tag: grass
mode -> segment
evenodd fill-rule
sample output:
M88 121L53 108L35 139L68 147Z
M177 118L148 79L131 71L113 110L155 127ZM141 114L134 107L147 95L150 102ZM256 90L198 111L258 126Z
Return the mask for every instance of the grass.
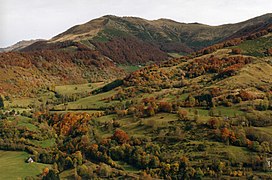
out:
M183 53L168 53L168 55L174 58L179 58L184 56L185 55L187 54Z
M143 119L144 122L152 120L156 121L156 124L160 125L161 123L162 125L166 122L178 120L178 116L176 114L166 113L160 113L156 114L156 115L152 117L146 118Z
M120 30L107 28L108 29L104 29L104 33L113 37L123 37L129 35L125 32Z
M234 107L223 107L222 106L214 108L214 111L215 115L220 115L221 112L221 116L226 117L226 116L229 117L234 117L235 115L239 115L243 114L243 112ZM209 111L211 110L200 108L196 108L197 112L198 110L198 115L203 116L209 116ZM194 112L194 108L189 108L188 110L192 112Z
M261 131L266 133L272 136L272 126L267 126L269 127L254 127L257 129L261 130Z
M33 121L32 119L27 117L21 116L16 116L14 117L9 117L8 119L13 121L16 118L18 121L17 127L26 127L28 130L33 131L37 131L38 129L38 127L34 125L32 121Z
M210 160L212 156L213 157L216 157L221 159L230 160L232 163L247 162L253 154L245 147L241 147L229 145L225 145L224 143L219 142L205 141L207 142L199 141L190 141L189 143L185 143L186 145L186 147L190 145L193 146L204 143L207 147L207 148L205 151ZM201 155L202 156L203 156L203 152L201 151L194 151L196 150L188 151L188 148L187 150L190 156L194 157L193 159L197 159L195 157Z
M252 152L248 151L245 147L231 146L225 146L225 145L218 151L221 152L226 152L228 155L230 159L231 157L232 162L238 163L241 162L249 162L247 161L251 158L249 157L252 156Z
M243 114L243 112L239 110L234 107L216 107L215 110L218 114L221 110L222 117L223 116L234 117L235 115L239 115Z
M113 114L112 115L108 115L100 117L95 119L96 121L101 122L103 123L114 119L115 118L116 120L117 115Z
M100 42L105 43L109 41L109 39L104 35L97 35L99 36L95 36L93 39L93 41L98 42Z
M159 113L154 116L146 118L141 118L139 122L139 120L137 121L133 120L132 117L127 117L116 121L120 122L122 129L126 131L130 136L139 137L151 137L154 135L152 131L157 128L160 127L165 127L169 126L169 121L174 121L178 120L178 118L176 114L166 113Z
M43 148L46 148L54 146L56 143L55 142L55 138L50 138L52 139L47 139L42 141L32 140L31 141L32 143Z
M163 99L169 101L173 101L182 100L183 101L187 99L189 94L190 93L184 93L180 95L173 95L169 93L170 94L166 95L167 96ZM179 96L179 98L176 97ZM171 91L174 92L176 91Z
M5 101L4 103L6 108L7 107L21 107L26 108L31 104L33 104L37 102L37 98L14 98L16 99L12 99L12 101Z
M17 126L21 127L25 127L29 130L32 131L37 131L38 128L36 128L38 127L29 122L23 122L19 121L17 125Z
M135 71L141 68L140 66L134 65L119 65L118 67L122 69L128 73L134 72Z
M25 110L27 111L29 110L28 106L30 105L34 105L38 106L49 99L55 98L54 97L54 93L50 92L41 92L43 93L39 95L39 98L30 98L26 97L22 98L15 98L10 101L5 101L4 103L6 108L10 107L14 109L20 107L19 111L21 112ZM95 89L101 87L105 85L105 82L100 82L96 83L90 83L82 84L68 85L56 86L55 89L56 92L62 95L66 95L70 96L76 94L89 93Z
M30 155L25 152L11 151L0 151L0 179L5 180L19 179L23 179L28 176L35 176L41 173L45 167L50 167L50 165L38 163L34 162L35 163L25 163L25 161L29 156Z
M87 113L91 114L100 112L104 112L103 111L91 110L74 110L60 111L56 111L53 110L49 112L52 113L63 114L68 112L79 113Z
M38 129L39 128L32 123L33 120L27 117L21 116L16 116L19 118L18 125L18 126L22 126L27 128L31 131L37 131Z
M124 170L130 173L139 173L139 169L136 168L124 162L120 161L114 161L123 168L124 168Z
M209 114L210 110L201 108L181 108L188 112L188 116L190 119L194 119L194 116L197 115L198 115L198 119L202 122L204 122L208 121L211 117ZM241 111L234 107L216 107L214 110L214 116L227 117L235 117L235 115L240 115L244 113L244 112Z
M74 179L75 168L74 170L74 168L72 169L66 170L62 172L61 172L59 176L60 176L60 179L64 180L68 180L72 179L70 180Z
M30 97L12 98L11 101L6 101L4 102L5 106L5 108L10 108L20 112L27 111L28 111L31 109L28 107L33 105L40 106L44 101L45 103L48 99L52 99L54 97L54 93L52 92L42 92L37 96L40 98L35 97L35 98Z
M264 36L264 37L253 40L251 40L245 41L238 46L237 47L241 49L242 49L243 53L246 53L244 54L249 55L257 57L263 57L265 56L264 52L265 52L267 48L271 48L272 39L271 36Z
M18 117L18 122L17 127L24 127L31 131L36 132L40 131L39 130L38 127L33 124L33 120L30 118L22 116L18 116L14 117L11 117L7 119L14 121L16 117L17 119ZM55 139L53 138L49 139L47 139L42 141L34 140L30 140L31 142L37 146L39 146L43 148L51 147L55 145Z
M63 95L69 95L79 93L90 92L95 89L101 87L106 84L103 82L99 82L97 83L92 83L82 84L70 85L56 86L55 89L56 92Z
M75 109L88 109L97 110L101 107L103 107L111 105L114 101L107 103L102 99L113 96L116 92L113 90L105 93L101 93L96 95L92 95L85 98L80 99L74 102L68 103L68 109L72 110ZM55 110L61 109L65 108L63 107L64 105L62 104L55 107Z

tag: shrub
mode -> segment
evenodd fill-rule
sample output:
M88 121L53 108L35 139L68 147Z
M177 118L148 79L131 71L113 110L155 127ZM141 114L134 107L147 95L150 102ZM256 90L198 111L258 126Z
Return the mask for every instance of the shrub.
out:
M231 53L234 54L241 54L241 49L237 48L233 48Z
M129 140L129 136L128 135L125 131L119 129L117 130L116 130L112 137L112 139L116 140L117 142L121 144L125 143Z

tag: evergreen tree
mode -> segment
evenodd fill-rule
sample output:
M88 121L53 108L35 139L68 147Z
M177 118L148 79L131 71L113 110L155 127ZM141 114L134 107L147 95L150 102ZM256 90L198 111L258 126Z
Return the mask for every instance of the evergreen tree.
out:
M46 180L59 180L60 179L58 174L54 174L56 173L52 170L49 170L48 174L41 179Z
M2 96L0 94L0 109L3 109L4 107L4 100Z

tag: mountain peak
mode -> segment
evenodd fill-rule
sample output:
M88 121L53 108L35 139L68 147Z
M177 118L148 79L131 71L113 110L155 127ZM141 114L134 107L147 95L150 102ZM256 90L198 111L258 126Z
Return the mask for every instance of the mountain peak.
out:
M203 48L225 40L244 36L264 29L272 23L272 14L270 13L246 21L235 24L229 24L218 26L213 26L197 23L181 23L170 19L162 18L155 20L147 20L142 18L127 16L121 17L113 15L105 15L101 17L80 25L77 25L54 37L48 41L50 44L70 42L82 44L84 47L99 51L113 60L118 63L146 63L150 61L154 62L164 60L169 57L169 53L184 54L190 53Z

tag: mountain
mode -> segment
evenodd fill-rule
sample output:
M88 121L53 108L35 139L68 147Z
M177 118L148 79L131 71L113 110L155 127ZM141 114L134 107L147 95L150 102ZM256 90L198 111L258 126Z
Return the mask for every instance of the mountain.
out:
M262 30L272 24L272 14L268 14L235 24L228 24L217 26L212 26L196 23L182 23L167 19L149 20L133 17L120 17L108 15L97 19L92 20L84 24L75 26L45 42L41 43L36 43L25 49L26 50L44 49L45 44L47 46L59 43L70 42L68 41L76 42L83 44L90 49L95 49L99 51L104 55L110 58L117 63L126 64L134 64L145 63L151 61L156 62L168 59L170 53L186 54L225 40L243 36Z
M230 24L219 26L210 26L196 23L190 24L181 23L166 19L162 19L151 21L139 18L131 17L104 16L81 25L75 26L49 40L39 40L26 47L22 47L28 43L24 41L12 47L14 51L18 50L21 52L4 53L0 54L2 63L1 67L4 73L1 79L2 84L1 91L2 94L26 94L30 95L35 93L24 92L40 87L49 86L53 84L63 84L101 81L125 77L125 71L116 64L125 65L145 64L151 62L160 62L170 58L169 53L177 52L180 53L189 53L219 42L224 42L239 37L244 37L255 32L259 32L271 25L272 14L267 14L247 21L236 24ZM30 78L26 78L26 83L21 83L25 80L23 77L28 76L31 70L31 76L37 77L39 83L32 82ZM75 75L69 74L71 72L76 72ZM65 68L66 64L70 69ZM210 49L205 49L209 53ZM7 74L10 76L3 76Z
M251 30L253 33L237 38L224 41L202 49L190 55L156 64L151 65L134 72L125 78L124 83L128 87L132 86L151 89L148 91L159 91L160 88L167 89L176 88L181 89L188 94L198 98L199 103L205 100L209 105L213 104L212 99L220 100L232 97L239 92L248 90L257 99L263 99L267 94L265 93L271 92L272 66L271 62L272 48L272 25L266 27L266 29L261 28L256 30ZM215 94L211 94L214 88L218 88L219 91ZM219 105L224 105L225 102L220 102Z
M195 97L198 106L221 106L228 106L228 103L238 106L242 106L237 98L240 97L246 101L251 100L258 102L264 99L271 94L272 72L272 63L271 59L272 51L272 28L268 34L267 32L262 36L255 39L243 40L235 45L222 47L207 54L203 50L203 54L192 57L186 57L175 59L156 65L148 66L132 73L124 79L124 85L127 87L138 87L141 92L143 88L147 92L154 92L155 94L163 89L173 96L184 95ZM244 97L244 92L249 97ZM217 44L216 46L221 46Z
M36 42L44 40L42 39L37 39L35 40L24 40L20 41L15 44L5 48L0 48L0 52L16 51L18 51Z

